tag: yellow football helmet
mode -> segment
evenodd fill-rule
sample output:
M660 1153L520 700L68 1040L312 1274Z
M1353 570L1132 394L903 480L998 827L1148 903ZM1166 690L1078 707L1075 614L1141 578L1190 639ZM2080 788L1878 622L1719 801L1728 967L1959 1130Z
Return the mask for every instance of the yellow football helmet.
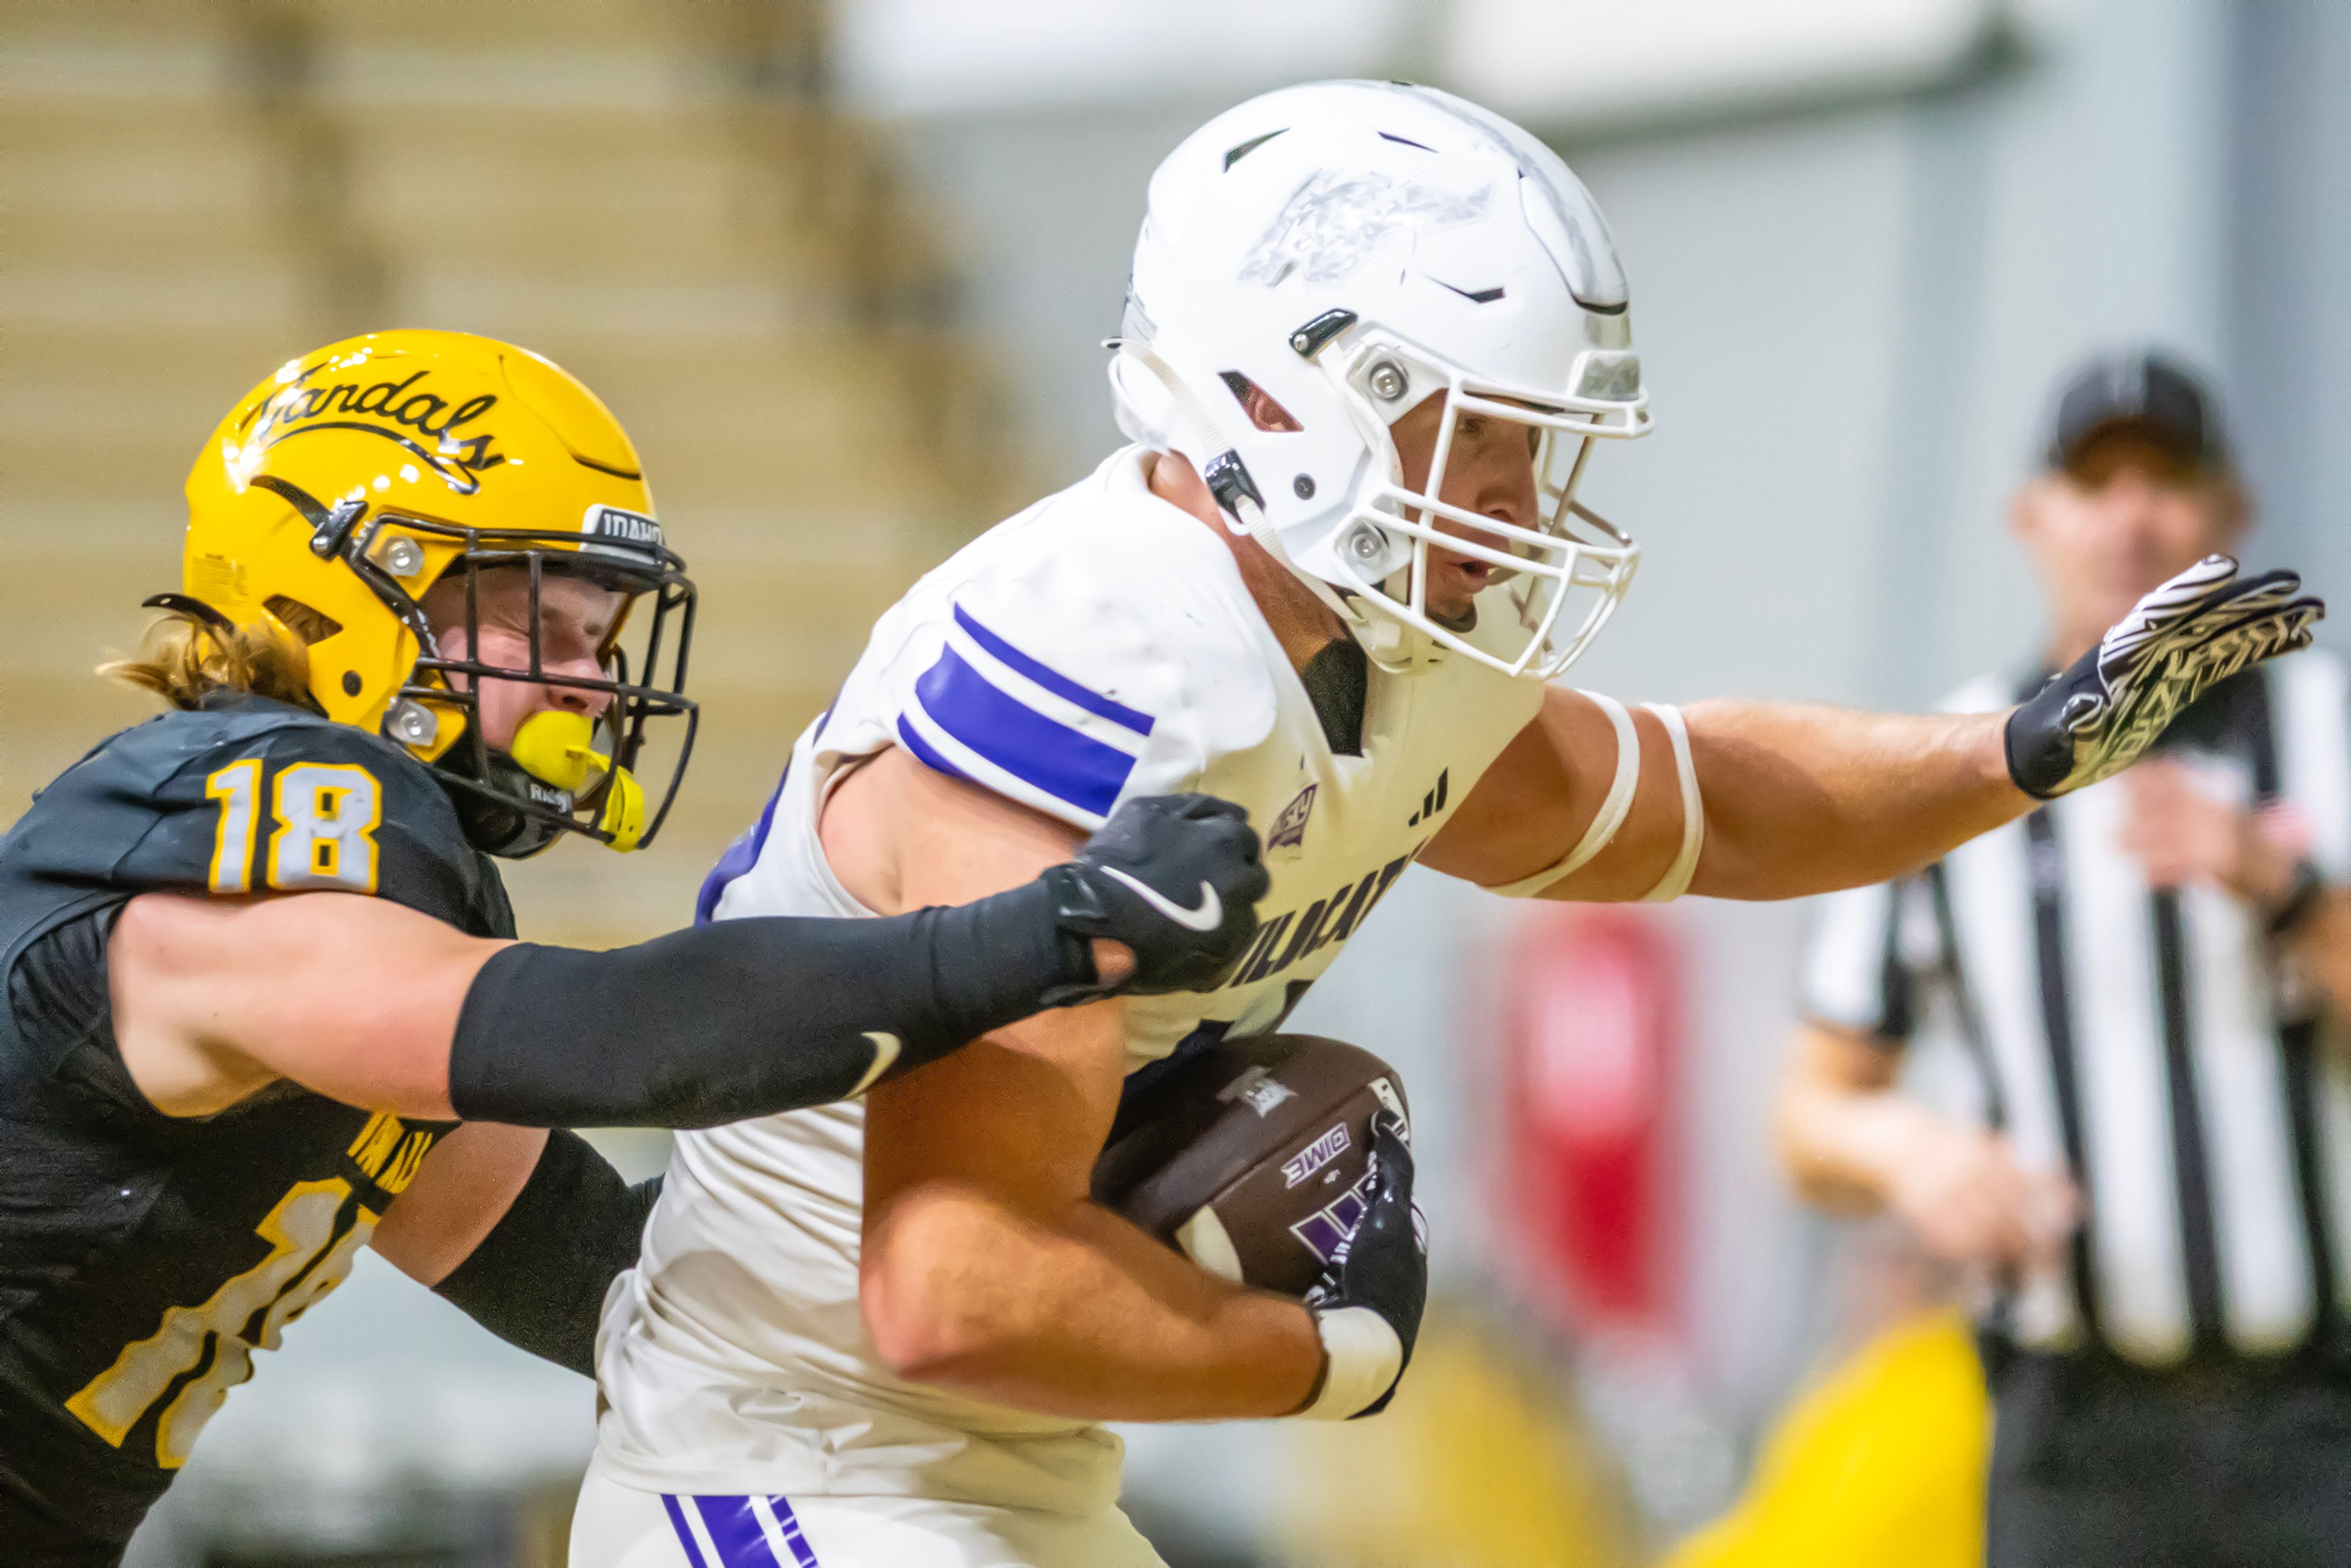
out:
M545 359L509 344L449 330L393 330L348 339L287 363L239 402L209 439L188 476L183 597L152 600L242 629L256 626L307 653L308 693L328 718L384 735L444 771L478 844L509 857L535 852L567 828L624 850L653 841L690 758L697 710L682 690L696 601L682 559L666 547L633 446L611 413L582 383ZM528 569L535 599L544 573L579 573L651 603L651 617L623 615L605 643L602 681L543 674L535 613L528 669L480 664L474 574L500 566ZM507 753L490 750L476 719L478 681L500 678L603 692L609 703L594 727L578 714L537 714ZM458 569L467 573L468 659L444 658L419 603L428 587ZM652 717L685 719L677 761L650 823L632 768ZM621 639L630 619L641 620L635 670Z

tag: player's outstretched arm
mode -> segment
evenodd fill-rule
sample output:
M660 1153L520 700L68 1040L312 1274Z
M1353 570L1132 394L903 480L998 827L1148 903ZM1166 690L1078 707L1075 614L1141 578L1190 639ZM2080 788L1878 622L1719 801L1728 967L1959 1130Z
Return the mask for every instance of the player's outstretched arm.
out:
M1071 858L1010 891L956 908L925 908L893 920L745 919L699 927L605 953L481 940L388 900L331 893L246 901L144 894L123 908L108 947L116 1040L134 1082L167 1114L210 1114L280 1078L368 1110L538 1126L709 1124L837 1100L1036 1010L1210 973L1246 946L1265 882L1254 835L1228 807L1138 801ZM1224 917L1206 932L1165 915L1216 896Z
M2254 663L2306 645L2323 609L2287 571L2241 579L2232 561L2213 557L2154 591L2091 652L2021 706L2001 715L1896 716L1796 705L1722 701L1627 716L1573 691L1550 690L1536 719L1508 748L1422 857L1426 863L1486 885L1568 900L1625 900L1688 892L1733 898L1786 898L1874 883L1907 872L2055 797L2127 768L2202 691Z

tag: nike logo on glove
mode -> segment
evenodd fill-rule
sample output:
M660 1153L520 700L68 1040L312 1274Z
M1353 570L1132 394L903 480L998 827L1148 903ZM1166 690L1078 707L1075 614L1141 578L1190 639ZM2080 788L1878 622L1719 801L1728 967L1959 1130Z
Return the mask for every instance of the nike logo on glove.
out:
M1222 924L1224 913L1220 896L1210 883L1204 880L1200 883L1200 903L1194 908L1186 909L1128 873L1117 867L1104 865L1099 869L1107 875L1126 885L1159 914L1188 930L1204 934L1214 931Z

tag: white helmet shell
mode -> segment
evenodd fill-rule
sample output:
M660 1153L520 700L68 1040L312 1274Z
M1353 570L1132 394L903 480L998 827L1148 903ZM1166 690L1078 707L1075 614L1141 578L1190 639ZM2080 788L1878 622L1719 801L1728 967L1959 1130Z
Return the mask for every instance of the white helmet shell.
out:
M1153 176L1112 376L1122 427L1134 439L1188 458L1241 531L1258 538L1333 606L1382 667L1406 671L1451 651L1514 674L1549 679L1579 655L1621 597L1637 562L1637 547L1573 498L1593 439L1640 436L1650 425L1614 241L1589 193L1560 158L1516 126L1447 93L1405 84L1336 80L1270 92L1216 117L1168 155ZM1445 505L1437 498L1455 420L1472 413L1535 429L1541 517L1531 527ZM1471 625L1437 623L1425 609L1431 546L1496 567ZM1430 396L1450 399L1426 485L1409 489L1388 426ZM1252 384L1291 417L1280 429L1259 428L1241 401Z

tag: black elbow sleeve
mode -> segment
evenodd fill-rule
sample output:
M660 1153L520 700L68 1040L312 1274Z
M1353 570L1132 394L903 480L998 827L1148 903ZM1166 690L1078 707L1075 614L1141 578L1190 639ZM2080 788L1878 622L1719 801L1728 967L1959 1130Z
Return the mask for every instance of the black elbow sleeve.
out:
M552 1132L532 1175L496 1228L434 1290L505 1342L592 1377L594 1344L605 1297L613 1278L635 1263L643 1228L661 1190L661 1177L632 1186L576 1133Z
M1061 932L1048 889L1035 883L968 905L885 919L747 918L695 927L628 948L595 953L517 943L494 956L475 978L462 1009L451 1051L450 1096L460 1117L539 1126L651 1125L694 1128L831 1102L860 1092L884 1070L922 1064L977 1036L1042 1009L1050 997L1094 978L1087 944Z

